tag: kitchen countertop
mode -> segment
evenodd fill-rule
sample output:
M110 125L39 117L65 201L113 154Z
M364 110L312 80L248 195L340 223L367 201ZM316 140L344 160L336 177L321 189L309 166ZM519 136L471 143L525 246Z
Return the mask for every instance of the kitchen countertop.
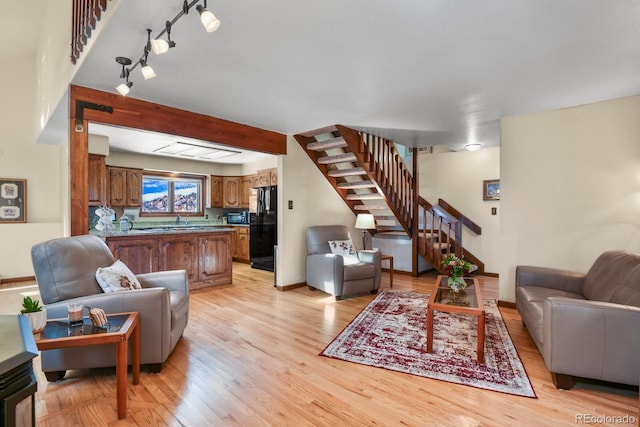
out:
M110 231L103 231L91 230L89 234L105 238L110 237L139 236L167 235L172 234L204 233L219 232L228 232L233 231L233 226L228 225L210 226L193 226L186 225L182 226L163 226L153 227L135 228L126 232L120 232L118 227Z

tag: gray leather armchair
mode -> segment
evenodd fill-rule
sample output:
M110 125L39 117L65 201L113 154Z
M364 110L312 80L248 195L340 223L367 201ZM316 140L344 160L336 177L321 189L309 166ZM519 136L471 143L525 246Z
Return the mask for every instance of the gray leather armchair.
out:
M381 253L377 251L358 251L358 264L345 265L342 255L332 254L328 241L351 239L348 227L341 225L329 225L327 226L317 226L309 227L307 231L307 242L308 252L306 260L306 283L312 289L320 289L335 296L336 300L340 300L345 296L366 293L377 293L380 285L381 271Z
M107 314L112 313L138 311L140 316L141 346L141 364L151 365L150 370L158 372L176 345L188 323L189 305L189 285L186 270L177 270L136 275L143 289L108 293L104 294L95 277L97 268L111 266L115 260L106 243L97 236L84 235L57 239L33 245L31 252L33 265L42 301L45 305L48 318L67 318L67 304L72 301L80 302L84 305L103 309ZM41 355L42 370L50 381L61 379L67 369L80 369L115 366L115 351L105 351L106 345L43 351Z

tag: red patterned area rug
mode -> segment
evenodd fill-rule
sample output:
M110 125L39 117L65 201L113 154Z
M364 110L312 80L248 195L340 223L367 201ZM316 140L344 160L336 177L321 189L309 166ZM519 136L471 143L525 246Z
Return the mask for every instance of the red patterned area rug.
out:
M434 312L434 353L426 353L426 311L429 295L413 292L384 290L319 354L327 357L480 388L522 396L537 398L528 377L509 335L495 301L485 301L486 322L485 339L485 363L477 362L476 348L477 344L477 324L474 316Z

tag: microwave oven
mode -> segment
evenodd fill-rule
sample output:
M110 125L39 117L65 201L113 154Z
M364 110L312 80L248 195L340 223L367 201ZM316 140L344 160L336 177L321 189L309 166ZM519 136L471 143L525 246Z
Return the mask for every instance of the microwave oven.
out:
M246 211L241 211L243 212L231 212L227 213L227 224L247 224L249 223L248 219L248 215Z

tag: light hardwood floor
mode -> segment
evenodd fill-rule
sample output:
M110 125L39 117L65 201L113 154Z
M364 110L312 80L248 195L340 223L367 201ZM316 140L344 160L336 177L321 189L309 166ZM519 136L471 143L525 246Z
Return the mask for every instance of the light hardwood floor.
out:
M369 295L336 302L332 296L305 287L285 292L274 290L272 274L235 263L233 284L195 291L191 293L189 327L159 374L152 374L143 369L139 385L128 384L128 418L117 420L114 369L69 372L62 382L48 383L39 369L39 358L34 359L39 381L36 408L38 426L164 425L171 426L213 426L222 425L255 426L276 425L289 426L393 426L398 425L485 426L516 425L546 426L575 425L579 416L629 416L638 419L638 390L582 381L572 391L558 391L552 384L548 370L514 309L500 309L538 398L533 399L492 392L322 357L317 355L375 296ZM38 292L33 284L27 283L0 289L0 314L18 313L23 292ZM429 274L417 278L394 274L394 289L430 292L435 275ZM497 279L483 278L481 284L484 298L497 298ZM384 272L382 289L388 289L388 274Z

